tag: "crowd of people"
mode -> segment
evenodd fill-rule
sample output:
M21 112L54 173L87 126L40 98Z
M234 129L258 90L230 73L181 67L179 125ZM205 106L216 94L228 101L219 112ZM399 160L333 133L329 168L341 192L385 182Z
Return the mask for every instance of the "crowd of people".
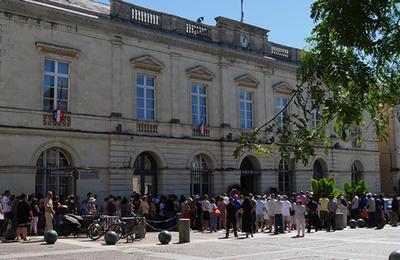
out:
M16 229L17 239L27 240L29 235L37 235L51 229L55 229L61 224L63 214L69 213L83 215L91 215L95 214L125 217L135 214L143 215L147 220L158 222L161 229L169 228L179 212L182 217L190 219L192 229L204 232L215 232L224 229L228 238L231 230L236 238L239 231L246 234L246 238L258 232L268 232L276 234L297 230L297 237L304 237L305 231L310 232L313 228L316 232L320 230L335 231L337 214L341 211L343 218L343 223L347 223L349 218L357 219L362 218L366 220L367 226L381 228L386 224L385 213L385 201L383 197L371 194L366 194L360 197L354 194L351 201L346 200L344 196L335 197L323 195L317 199L312 193L306 192L294 193L289 196L276 194L254 195L250 194L246 196L240 195L238 191L232 191L229 195L225 194L211 198L207 195L194 195L189 197L172 195L166 196L142 196L136 193L132 194L129 198L110 195L99 202L96 193L88 193L86 198L81 202L77 196L72 195L64 197L59 197L50 191L45 196L21 194L17 196L7 190L0 198L0 236L10 227ZM393 226L397 226L399 211L399 199L394 196L391 203L390 221Z

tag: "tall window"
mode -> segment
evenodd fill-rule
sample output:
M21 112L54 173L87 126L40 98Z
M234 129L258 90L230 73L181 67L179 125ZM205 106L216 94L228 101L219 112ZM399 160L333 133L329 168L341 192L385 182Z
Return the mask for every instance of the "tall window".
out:
M315 127L319 124L321 120L320 109L319 105L314 101L312 101L311 104L311 112L310 110L311 118L311 127Z
M44 64L43 104L43 109L46 111L51 111L55 110L58 106L65 111L69 110L68 109L68 97L69 75L69 64L65 62L54 60L49 59L45 59Z
M278 113L282 111L284 112L280 113L277 118L278 124L278 126L284 131L286 131L288 128L287 122L285 122L285 118L287 114L287 110L285 111L282 110L284 110L288 103L288 99L284 97L277 97L276 100L276 113Z
M72 190L71 187L72 180L70 176L66 176L54 174L56 170L65 169L70 166L69 160L65 154L57 148L53 148L45 151L41 154L37 162L36 183L36 193L40 194L45 195L47 191L51 191L58 195L69 195Z
M200 84L194 83L192 85L192 124L197 125L203 124L207 124L208 123L207 112L207 91L206 86Z
M210 194L211 178L211 171L210 171L207 163L207 159L202 155L197 155L194 159L192 163L191 176L191 194L194 195L199 195Z
M278 173L279 191L283 193L283 194L287 194L291 192L292 184L292 179L291 172L289 168L288 162L285 160L281 160L279 163Z
M155 95L154 96L155 90L155 78L152 76L142 74L138 74L136 82L137 84L136 102L137 120L146 120L151 121L155 120L155 103L154 99Z
M251 92L244 91L240 91L240 128L243 129L252 129L253 127L253 96Z

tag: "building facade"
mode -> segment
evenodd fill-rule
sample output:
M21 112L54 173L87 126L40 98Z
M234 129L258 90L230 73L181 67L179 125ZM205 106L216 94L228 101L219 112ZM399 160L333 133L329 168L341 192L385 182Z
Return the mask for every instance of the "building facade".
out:
M380 191L379 159L378 142L369 128L355 134L354 139L362 136L363 142L344 143L338 140L327 153L321 148L307 166L290 164L276 153L268 157L258 157L248 151L239 158L232 157L237 138L271 118L287 104L292 89L296 87L296 74L299 58L299 50L271 42L268 38L268 30L222 17L217 17L215 27L115 0L106 5L87 0L2 0L0 7L0 189L10 189L16 192L42 193L50 189L59 194L96 192L101 196L108 194L127 195L133 191L156 194L218 194L238 185L244 191L259 193L274 190L286 192L310 189L310 178L334 176L339 187L348 182L364 178L373 192ZM267 141L270 137L264 136L261 141ZM316 123L317 115L309 123Z

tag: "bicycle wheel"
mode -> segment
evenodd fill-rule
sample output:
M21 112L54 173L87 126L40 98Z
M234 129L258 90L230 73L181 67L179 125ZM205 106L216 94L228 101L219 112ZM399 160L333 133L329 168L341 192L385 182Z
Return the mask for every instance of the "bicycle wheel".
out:
M94 240L98 240L104 233L103 227L99 224L97 223L93 223L89 225L88 230L88 235L90 239Z

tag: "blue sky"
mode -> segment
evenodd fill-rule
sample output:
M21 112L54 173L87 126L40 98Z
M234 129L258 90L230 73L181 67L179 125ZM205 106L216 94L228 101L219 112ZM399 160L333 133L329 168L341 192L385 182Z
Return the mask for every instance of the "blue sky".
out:
M244 0L245 22L254 25L270 30L269 36L269 40L274 42L299 48L305 47L305 39L310 33L313 27L313 22L310 17L310 6L313 0ZM134 4L167 13L187 18L195 21L198 17L205 16L204 24L215 25L214 17L222 16L238 20L240 20L240 0L124 0ZM105 3L109 3L109 0L96 0Z

